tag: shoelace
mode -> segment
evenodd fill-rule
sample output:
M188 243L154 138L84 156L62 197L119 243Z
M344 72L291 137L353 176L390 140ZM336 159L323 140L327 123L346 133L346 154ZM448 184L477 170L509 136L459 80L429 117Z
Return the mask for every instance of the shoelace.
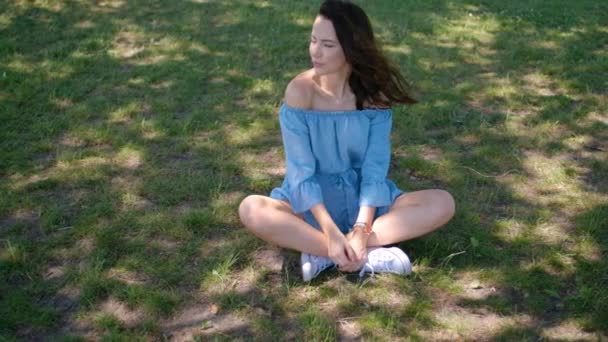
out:
M359 277L362 278L363 278L366 270L366 267L370 267L368 268L371 269L371 277L373 277L375 273L375 271L371 263L367 262L366 262L364 266L362 268L359 273Z
M368 266L371 271L372 278L375 274L375 270L372 264L368 260L364 265L360 271L359 276L359 277L363 277ZM388 268L387 264L391 259L392 258L385 256L387 255L382 255L380 259L382 260L377 260L377 263L381 263L384 264L380 267L387 270Z

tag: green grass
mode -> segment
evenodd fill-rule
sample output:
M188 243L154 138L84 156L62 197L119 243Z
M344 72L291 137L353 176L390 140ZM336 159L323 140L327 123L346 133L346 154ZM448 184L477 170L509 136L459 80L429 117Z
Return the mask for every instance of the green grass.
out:
M416 263L414 276L403 278L383 275L360 282L352 276L327 271L309 285L300 281L297 253L282 253L285 263L281 270L266 267L256 255L270 247L242 230L237 215L238 202L249 193L266 194L281 182L282 150L276 114L287 81L308 67L307 38L319 1L145 1L141 0L77 1L43 0L2 2L0 10L0 340L161 340L170 336L195 340L280 339L317 340L356 337L372 340L463 340L603 339L608 333L608 234L608 124L606 3L599 1L557 1L548 6L543 1L358 1L368 12L387 53L400 65L420 93L420 105L394 108L392 179L407 191L435 187L449 190L457 200L457 215L442 231L400 245Z

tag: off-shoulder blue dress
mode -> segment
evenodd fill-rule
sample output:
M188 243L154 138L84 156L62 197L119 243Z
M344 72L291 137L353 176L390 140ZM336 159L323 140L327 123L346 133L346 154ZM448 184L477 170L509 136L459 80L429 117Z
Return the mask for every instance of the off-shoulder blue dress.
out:
M387 176L390 160L390 134L392 123L392 111L388 109L369 109L326 112L300 109L282 103L279 116L280 124L286 159L286 176L281 186L273 189L269 197L288 202L296 214L303 214L305 221L318 229L320 228L310 210L316 204L323 203L336 224L345 234L349 231L357 218L360 206L376 206L376 217L386 213L397 197L404 193Z

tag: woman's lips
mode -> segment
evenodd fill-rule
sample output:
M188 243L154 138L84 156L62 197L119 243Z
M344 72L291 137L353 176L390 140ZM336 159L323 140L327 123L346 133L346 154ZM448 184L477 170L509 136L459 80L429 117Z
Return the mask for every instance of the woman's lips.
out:
M314 62L313 60L313 66L316 68L322 67L323 65L322 63Z

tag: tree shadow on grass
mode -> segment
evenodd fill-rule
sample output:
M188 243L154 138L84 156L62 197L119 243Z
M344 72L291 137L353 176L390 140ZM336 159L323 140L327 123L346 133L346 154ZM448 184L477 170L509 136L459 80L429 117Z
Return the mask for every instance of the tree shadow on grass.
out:
M238 281L262 243L240 230L235 212L239 201L246 193L266 193L282 179L279 133L274 114L286 81L307 65L306 39L315 7L294 2L268 3L186 2L168 6L155 2L126 1L116 6L68 3L61 10L3 5L14 16L4 28L2 66L9 68L0 95L6 127L2 132L2 189L8 194L1 204L2 236L14 246L1 292L23 288L28 297L44 299L31 304L32 316L44 311L66 287L75 287L73 299L86 318L95 316L104 302L115 297L154 318L178 313L191 299L242 302L245 298L227 292L214 299L195 290L205 281L226 269L228 279ZM462 300L432 281L414 280L422 301L400 305L401 312L392 312L389 305L352 301L329 313L308 312L303 319L321 332L348 313L346 308L360 310L364 336L376 337L373 328L413 336L433 326L448 326L438 315L446 301L453 312L477 307L509 316L522 313L533 317L532 327L520 334L542 335L541 327L579 316L590 329L605 330L605 313L590 299L605 296L598 282L606 263L585 259L593 254L571 248L585 244L572 220L593 228L606 216L602 206L571 216L565 203L552 201L552 190L531 187L544 176L535 172L533 157L543 161L559 154L581 151L568 145L568 135L533 136L515 133L505 125L529 104L538 109L522 118L521 131L544 132L546 124L557 120L567 133L602 137L599 127L579 125L597 105L586 98L582 104L575 97L590 93L602 100L597 62L565 74L571 59L590 59L593 53L578 49L603 39L593 27L564 41L553 42L566 51L562 60L546 63L548 49L512 49L513 28L519 23L541 34L521 38L524 43L542 44L542 34L555 28L572 29L583 23L560 16L519 15L520 6L471 4L505 24L487 44L489 64L471 62L472 52L464 46L439 44L428 37L444 34L443 19L461 20L465 10L439 2L411 5L407 32L400 30L404 9L379 5L374 9L380 34L391 42L418 47L413 53L392 53L416 80L433 80L438 84L418 83L428 94L419 106L395 110L395 158L391 176L407 189L443 186L456 196L460 212L447 228L428 237L402 244L419 265L435 269L439 279L452 279L471 270L494 270L498 294L484 299ZM90 334L104 335L103 326L77 321L76 308L54 310L65 317L57 321L10 323L9 335L32 336L33 331L78 333L79 324L88 325ZM308 310L307 306L270 286L253 293L277 296L272 305L281 317L274 329L292 330L298 319L288 315L294 308ZM605 194L605 184L598 180L604 158L582 154L572 162L598 195ZM545 242L537 233L555 212L564 219L566 239ZM551 96L485 94L483 88L499 88L503 83L515 87L532 87ZM555 83L508 83L509 77L523 78L544 63L541 71L555 77ZM592 229L587 233L589 246L605 254L606 240ZM54 282L37 275L58 264L66 273ZM163 335L142 322L129 330L153 336ZM303 292L304 285L293 281L292 276L282 275L283 283ZM388 293L413 291L407 278ZM253 329L235 330L236 336L249 336ZM536 193L520 191L522 179ZM530 62L521 64L521 53L530 53ZM434 272L420 271L420 277L430 277ZM514 336L506 329L495 336ZM354 286L339 283L336 291ZM552 257L558 271L550 273ZM558 93L561 83L570 93ZM545 11L539 4L534 13ZM445 19L435 13L448 12Z
M563 163L573 165L572 173L597 175L598 167L588 168L588 164L597 165L594 156L579 157L580 147L572 147L567 140L576 134L602 137L602 133L597 126L580 124L597 106L597 100L574 105L567 95L536 96L524 95L514 98L485 96L476 90L494 87L505 80L499 73L505 73L517 81L539 69L532 59L528 65L521 65L511 49L494 54L491 64L470 63L468 49L436 45L432 42L417 42L412 39L406 43L411 46L426 46L440 56L452 56L450 66L433 65L433 71L439 79L448 80L455 74L463 77L456 83L477 85L473 87L444 88L429 97L424 108L407 112L397 111L396 128L397 153L393 173L400 184L412 185L414 189L440 185L455 194L459 209L458 215L444 230L424 239L401 244L415 256L432 254L431 260L449 260L450 269L460 273L477 268L495 269L500 283L506 292L481 301L464 301L459 304L484 302L491 310L505 311L505 302L512 312L524 312L534 318L535 324L555 323L573 317L584 317L590 330L606 330L598 318L604 314L575 305L565 305L564 296L578 293L578 277L587 272L581 260L559 260L585 240L573 225L577 212L586 212L586 207L573 208L559 198L561 191L542 188L544 177L555 177L560 182L557 174L537 172L543 163L554 163L554 155L569 154ZM528 101L539 105L531 115L523 116L521 129L534 132L550 121L559 121L564 127L563 134L546 137L520 134L506 126L514 108L526 105ZM599 84L591 71L557 76L556 83L563 82L574 95L580 95L581 84L590 84L585 88L592 96L602 96L598 91ZM588 35L582 34L562 43L567 51L575 51L590 38L597 38L597 28ZM501 29L492 41L493 49L501 51L512 37ZM543 223L554 226L565 234L561 239L543 235ZM587 186L600 196L605 193L602 184L597 182ZM605 241L591 237L590 244L605 250ZM546 68L566 68L568 55L563 65L555 62L546 64ZM537 187L531 182L524 183L526 189L516 184L525 178L538 181ZM558 271L553 273L540 260L557 265ZM532 51L532 57L542 61L547 56L540 50L537 55ZM458 65L466 65L470 73L461 74ZM451 99L452 108L445 106L445 99ZM420 169L420 174L412 173L410 169ZM562 270L571 266L572 274ZM505 236L505 231L510 231L514 237ZM467 252L452 259L452 254ZM528 39L528 44L535 45L535 40ZM487 70L500 71L488 75ZM551 223L553 216L560 218ZM525 82L517 87L527 87ZM416 127L410 134L409 127ZM442 143L449 138L450 144ZM583 181L591 180L586 176Z
M2 203L2 235L27 261L15 254L3 286L12 291L25 284L29 294L51 296L56 289L40 292L36 287L50 285L38 274L51 264L59 264L66 274L58 288L65 284L80 287L76 298L85 312L110 296L116 296L135 307L143 306L151 315L171 313L190 294L171 295L172 288L197 288L201 273L210 272L222 257L213 258L206 253L224 253L238 247L244 260L254 248L243 243L242 234L227 228L237 226L235 214L238 201L246 192L268 192L272 184L280 183L279 177L266 174L250 175L241 170L241 156L255 154L277 144L277 139L268 139L267 130L277 128L263 106L248 106L250 98L267 98L274 88L256 83L262 71L242 70L243 61L229 66L244 55L221 50L233 47L226 37L249 29L236 18L235 27L217 36L206 31L208 18L253 13L232 4L180 4L178 14L155 2L150 8L135 1L108 7L71 3L55 9L2 5L13 15L3 31L7 33L2 60L9 69L3 81L10 93L2 92L3 118L8 120L2 139L3 162L2 174L10 176L1 185L8 195ZM25 322L9 327L13 334L32 334ZM252 37L240 43L244 47L255 48L259 41ZM265 117L256 134L245 134L261 117ZM126 279L114 279L115 273L126 274ZM45 329L53 330L55 326L50 320ZM267 156L272 162L279 149ZM187 28L181 24L188 20L192 24ZM270 49L260 49L259 53L268 54ZM285 22L282 28L289 29L292 24ZM143 297L159 298L156 302Z

